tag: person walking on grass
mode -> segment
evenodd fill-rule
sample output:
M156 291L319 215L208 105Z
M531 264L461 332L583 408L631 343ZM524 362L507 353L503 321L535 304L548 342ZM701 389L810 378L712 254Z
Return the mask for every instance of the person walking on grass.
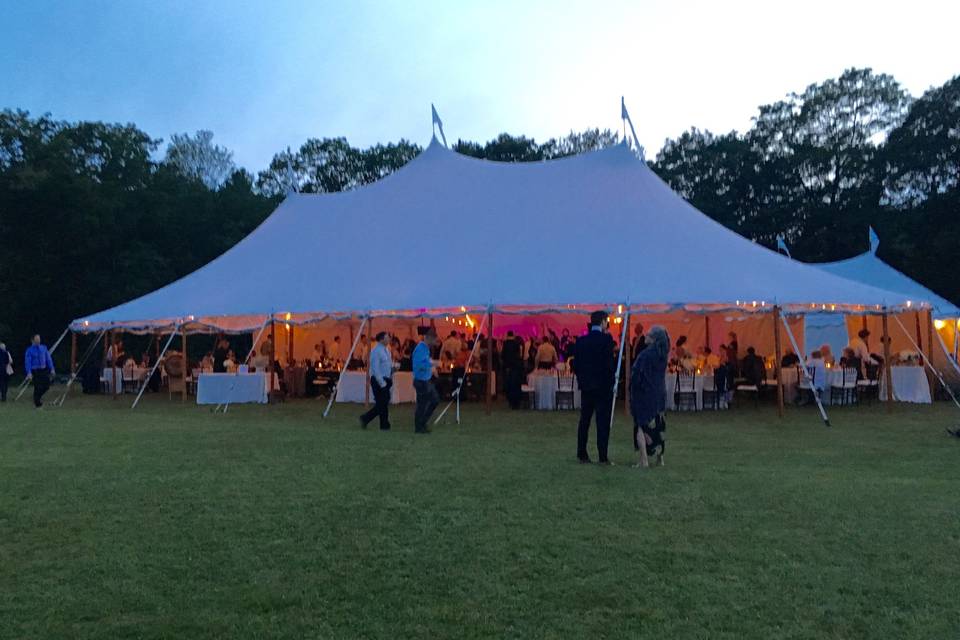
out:
M12 357L6 348L5 344L0 341L0 402L6 402L10 374L11 376L13 372L12 361Z
M646 337L646 345L637 356L631 368L630 391L630 407L634 422L633 443L638 459L637 466L649 467L649 457L653 457L658 464L662 466L665 446L665 433L666 425L664 416L666 389L665 379L670 347L669 336L663 326L653 326Z
M430 355L431 350L437 341L437 333L431 326L423 335L422 341L417 344L412 355L413 384L416 392L415 433L426 434L431 432L428 425L431 416L439 403L440 398L433 381L433 365Z
M379 417L380 430L385 431L391 428L389 420L389 405L391 397L393 366L393 362L388 345L390 335L386 332L379 332L376 336L376 345L369 355L369 375L375 403L371 409L359 417L361 428L365 428L374 418Z
M572 365L581 393L581 412L578 426L577 457L580 463L591 463L587 450L588 433L594 413L596 414L597 447L599 464L610 465L608 458L608 446L615 374L615 342L607 332L608 323L606 311L596 311L591 314L589 333L576 341Z
M32 379L34 387L33 397L35 407L39 409L43 404L42 399L50 386L52 377L55 373L53 361L47 347L43 345L39 335L34 335L31 346L26 350L24 371L28 381Z

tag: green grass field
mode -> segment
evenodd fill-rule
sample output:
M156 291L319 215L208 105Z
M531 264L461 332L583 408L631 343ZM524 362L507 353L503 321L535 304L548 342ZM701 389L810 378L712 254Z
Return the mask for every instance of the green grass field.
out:
M781 422L771 407L670 416L665 468L634 470L625 418L618 415L611 453L615 468L575 463L575 414L466 410L462 426L441 426L430 436L413 436L411 408L394 409L394 432L360 431L354 406L337 405L330 419L320 422L321 402L303 401L272 407L233 406L227 415L150 396L132 413L128 401L73 396L63 408L34 412L26 400L0 407L0 638L839 638L960 638L960 510L957 498L960 443L945 436L943 427L960 422L954 406L833 409L834 429L821 427L814 410L794 410Z

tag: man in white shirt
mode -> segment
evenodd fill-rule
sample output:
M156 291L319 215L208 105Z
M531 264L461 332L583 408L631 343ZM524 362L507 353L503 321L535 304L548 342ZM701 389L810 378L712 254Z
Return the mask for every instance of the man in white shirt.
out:
M867 329L863 329L858 332L858 337L851 340L849 346L854 351L854 355L860 360L861 366L861 374L863 373L867 364L879 364L871 355L865 340L869 337L870 333Z
M311 359L314 364L315 365L322 362L324 360L324 356L323 351L320 344L315 344L312 354Z
M362 334L353 355L353 359L359 361L362 366L367 366L369 362L370 349L370 345L366 334Z
M365 428L374 418L379 417L380 429L385 431L390 429L389 414L389 405L391 397L393 366L393 362L388 345L390 335L386 332L379 332L376 336L376 343L374 349L370 352L369 367L370 382L374 397L375 403L371 409L359 417L361 427Z
M441 348L441 355L449 354L449 357L455 359L457 355L462 350L462 344L455 331L451 331L449 337L443 341Z

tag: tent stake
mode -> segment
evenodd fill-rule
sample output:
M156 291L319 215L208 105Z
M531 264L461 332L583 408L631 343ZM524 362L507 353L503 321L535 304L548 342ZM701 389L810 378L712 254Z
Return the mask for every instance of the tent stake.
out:
M326 418L330 411L335 398L339 393L340 383L347 368L358 343L360 336L367 321L368 317L364 315L358 331L352 342L351 347L341 367L334 391L331 394L326 407L321 418ZM352 331L352 322L350 326Z
M810 380L813 391L813 395L825 426L830 427L830 422L819 395L813 385L813 381L810 377L805 366L801 366L800 369L802 375L806 380ZM786 333L796 353L800 353L799 347L785 316L780 313L780 319L786 331Z

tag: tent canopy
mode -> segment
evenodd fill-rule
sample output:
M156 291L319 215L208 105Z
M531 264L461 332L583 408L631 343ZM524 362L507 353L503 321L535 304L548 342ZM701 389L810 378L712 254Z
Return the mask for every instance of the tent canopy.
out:
M925 300L931 304L934 319L960 318L960 308L884 262L876 256L876 243L872 243L871 250L857 256L841 261L815 264L821 269L829 273L855 281L864 283L901 293L903 297L915 300Z
M869 314L906 304L903 295L837 277L810 265L800 264L741 237L707 217L678 196L624 144L563 159L534 163L501 163L470 158L443 147L435 140L415 160L380 181L348 192L325 194L291 194L257 229L217 259L170 285L117 307L75 320L73 328L81 331L116 326L128 329L157 329L185 322L227 330L254 330L274 316L301 324L334 314L441 315L460 308L511 313L581 310L587 305L629 303L635 311L769 310L774 303L793 311L819 309Z

